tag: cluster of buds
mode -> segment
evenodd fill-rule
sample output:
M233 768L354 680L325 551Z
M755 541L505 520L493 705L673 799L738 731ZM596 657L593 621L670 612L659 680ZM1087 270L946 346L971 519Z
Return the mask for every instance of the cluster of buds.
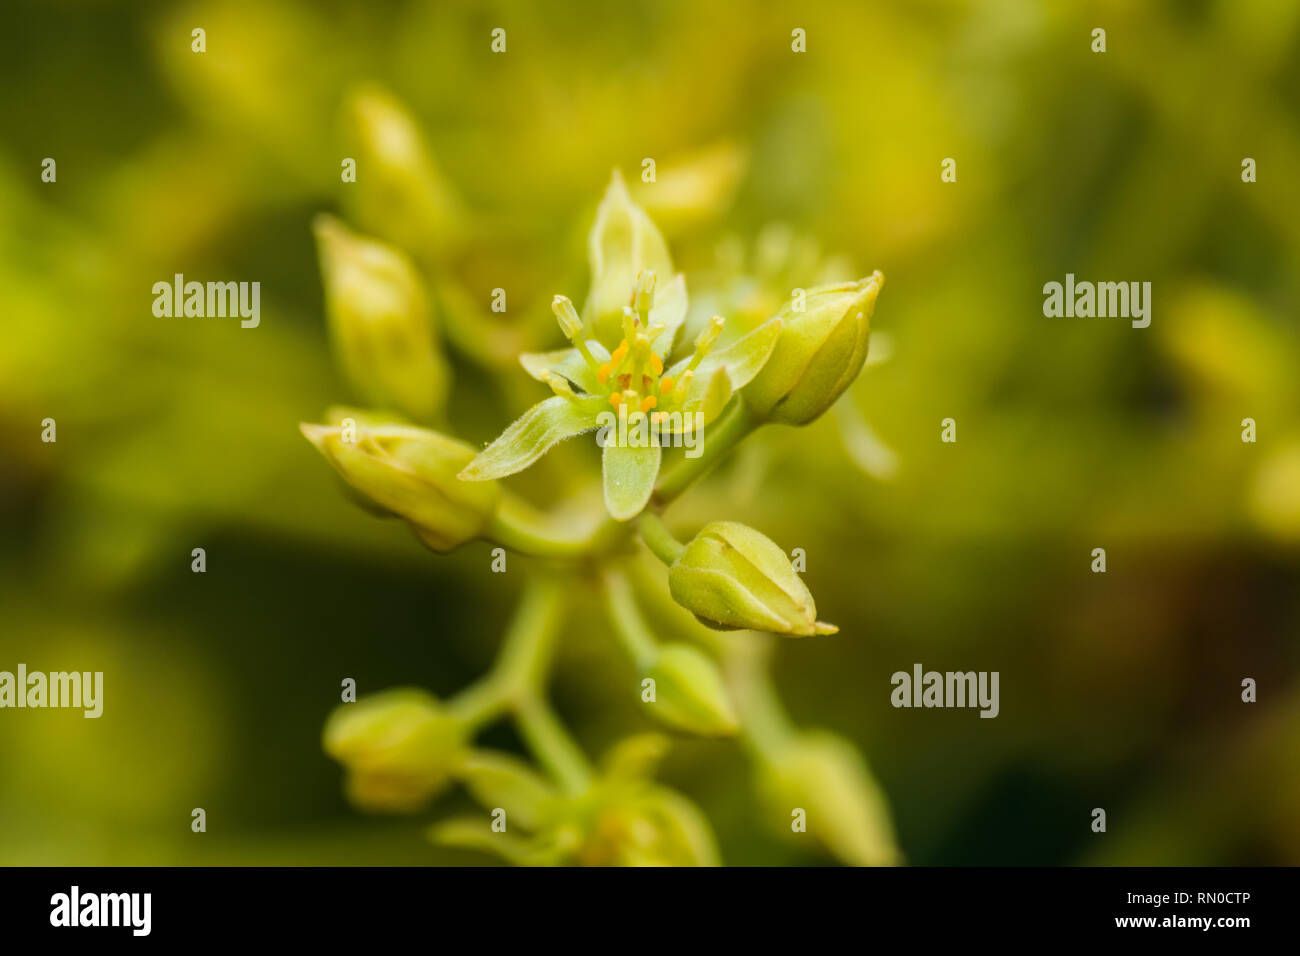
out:
M386 95L366 90L349 107L381 192L367 191L357 212L377 238L358 235L327 216L316 223L332 339L344 373L367 410L336 409L301 429L363 507L402 519L429 548L444 553L479 538L534 556L556 560L571 584L601 579L611 621L630 654L651 717L679 734L749 737L763 792L779 806L806 808L814 838L846 863L879 864L897 860L886 805L855 749L837 737L786 730L764 740L764 721L736 701L750 698L717 644L658 639L637 603L647 601L618 570L637 535L664 563L670 600L713 629L758 631L797 637L834 634L838 628L818 620L814 599L782 550L760 532L736 522L714 520L683 544L670 533L657 514L746 434L765 424L804 425L826 412L856 378L867 359L871 317L883 276L797 291L783 309L736 337L719 315L703 323L688 349L678 343L689 320L686 280L676 272L662 236L616 174L596 214L589 243L592 284L581 313L565 295L555 295L551 307L569 348L521 355L523 369L552 391L481 450L426 426L441 421L450 377L429 303L449 300L429 294L423 265L438 254L437 233L460 215L409 118ZM439 843L492 850L519 864L711 864L719 857L704 815L685 797L652 781L649 772L668 742L658 734L630 738L593 770L544 701L544 681L565 587L528 591L494 672L447 704L415 690L390 691L340 706L324 728L324 749L346 768L349 796L362 808L415 812L455 782L488 810L510 818L499 830L484 816L440 823L431 833ZM502 480L529 467L560 441L598 429L611 412L660 425L649 444L601 443L605 515L588 537L566 538L502 487ZM510 715L542 767L475 746L481 725ZM659 436L704 423L718 429L697 460L678 455ZM384 220L385 195L405 198L391 220Z

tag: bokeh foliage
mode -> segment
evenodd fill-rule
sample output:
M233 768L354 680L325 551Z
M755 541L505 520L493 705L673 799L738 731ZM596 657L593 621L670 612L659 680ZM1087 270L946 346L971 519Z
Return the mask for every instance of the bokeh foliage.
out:
M868 754L890 800L905 856L916 863L1300 863L1300 694L1296 686L1300 617L1300 8L1290 2L831 2L796 8L764 3L298 2L16 3L4 12L0 98L0 666L108 671L104 718L50 710L0 713L0 861L14 863L261 863L478 861L424 843L420 823L362 820L346 807L318 734L344 675L365 690L411 683L450 693L487 666L519 580L489 573L486 547L436 561L398 527L341 507L337 487L295 429L346 391L331 362L310 222L322 208L356 216L338 176L350 95L373 81L412 110L458 200L465 242L444 259L472 314L501 285L512 303L486 358L539 336L553 292L585 288L582 240L612 166L634 179L643 157L710 176L716 203L676 205L649 190L638 197L664 226L688 278L760 273L732 291L760 315L832 254L889 276L873 325L891 336L893 357L850 390L852 408L800 431L774 429L682 503L673 521L692 528L724 512L808 553L807 581L840 635L779 648L776 679L800 723L834 727ZM741 760L715 742L677 745L664 775L707 810L728 863L813 862L822 858L764 834ZM565 635L556 690L560 709L593 752L643 724L616 686L631 679L591 613L591 626ZM888 675L918 661L939 669L1001 670L1002 715L890 709ZM1066 274L1153 282L1153 325L1043 318L1040 288ZM153 318L149 288L173 275L262 281L262 325ZM539 394L521 371L516 392L500 393L453 347L452 422L484 442ZM865 422L898 454L897 475L883 483L861 469ZM1092 806L1111 815L1105 838L1086 828ZM1259 680L1260 703L1239 703L1241 677ZM958 444L938 443L940 419L958 419ZM1107 547L1108 574L1089 573L1089 550ZM509 54L491 55L488 33L506 27ZM207 548L208 573L189 573L190 548ZM208 809L209 833L189 833L193 806ZM42 418L58 419L58 444L39 443ZM1092 27L1108 29L1108 53L1089 52ZM58 159L58 184L38 180L43 157ZM808 30L809 53L790 54L793 27ZM207 29L209 53L190 53L192 27ZM940 183L939 160L957 158L958 182ZM1259 183L1240 182L1243 156L1258 160ZM1239 441L1245 416L1259 421L1259 443ZM800 260L792 235L820 244Z

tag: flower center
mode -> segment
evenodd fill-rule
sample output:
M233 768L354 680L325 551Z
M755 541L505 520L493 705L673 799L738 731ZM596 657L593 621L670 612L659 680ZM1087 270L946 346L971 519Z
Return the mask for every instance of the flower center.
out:
M631 304L623 308L623 337L606 362L598 362L583 338L581 321L568 298L557 294L552 306L562 329L591 369L612 406L617 409L626 406L629 412L650 413L653 421L661 419L684 403L696 370L722 331L724 320L715 315L696 340L694 353L686 367L676 378L664 374L663 360L653 347L655 342L665 331L662 324L651 324L649 316L654 304L655 274L649 270L639 273Z

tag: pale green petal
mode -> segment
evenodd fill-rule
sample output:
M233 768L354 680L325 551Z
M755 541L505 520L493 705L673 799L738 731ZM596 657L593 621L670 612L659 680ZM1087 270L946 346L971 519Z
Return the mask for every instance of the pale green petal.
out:
M498 807L504 809L510 822L517 822L526 829L535 829L556 812L559 796L543 778L525 762L507 754L476 750L463 760L457 773L475 799L486 809L490 811Z
M534 839L523 839L509 832L492 832L490 818L485 815L481 817L468 817L456 818L439 823L429 829L428 834L431 841L440 845L465 849L473 849L495 854L508 862L518 866L536 866L560 863L560 856L543 852L540 842ZM507 827L509 823L509 816L507 812Z
M598 427L597 416L601 410L609 410L605 398L553 396L529 409L471 462L458 476L461 480L478 481L503 477L524 470L558 442Z
M727 347L706 357L701 363L700 369L720 366L726 368L729 381L734 389L742 388L760 371L771 355L780 336L782 324L778 317L767 321Z
M622 781L650 779L670 746L670 738L658 733L642 733L625 738L615 743L602 759L602 765L605 777Z
M650 325L663 325L663 331L656 339L653 345L654 352L664 359L671 353L674 342L686 316L688 303L684 275L678 274L655 292L654 304L649 313L648 320Z
M605 502L609 512L616 520L627 520L639 514L648 501L658 474L662 453L658 445L653 444L643 447L622 446L610 441L605 444L603 454L603 473Z
M691 416L691 423L695 422L694 416L698 411L703 417L698 424L707 425L719 416L734 392L726 368L718 366L711 369L699 368L692 379L683 406L683 424L685 424L685 416Z
M672 262L664 239L649 216L631 201L621 175L616 171L600 205L589 238L588 247L592 278L592 285L584 313L598 338L612 343L621 336L622 308L631 303L637 277L642 270L651 270L659 277L673 276Z
M545 382L548 372L555 372L588 393L599 394L602 390L595 373L575 347L539 353L524 353L520 355L520 362L529 375L538 381ZM594 358L601 363L609 361L609 352L598 342L590 339L587 344Z

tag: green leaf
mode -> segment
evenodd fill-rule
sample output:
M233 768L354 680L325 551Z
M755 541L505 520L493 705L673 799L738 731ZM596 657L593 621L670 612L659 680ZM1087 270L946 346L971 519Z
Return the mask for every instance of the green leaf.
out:
M517 822L526 829L535 829L554 813L559 798L549 784L526 763L509 755L477 750L464 759L457 774L477 801L487 809L504 808L509 820Z
M607 440L603 453L603 473L605 502L609 512L616 520L625 521L639 514L649 500L659 470L662 454L660 447L654 444L643 447L622 446Z
M602 390L593 370L575 347L539 353L523 353L520 357L520 363L532 378L545 383L547 372L555 372L590 394L599 394ZM603 363L609 361L609 352L596 340L589 340L587 344L594 358Z
M598 412L609 409L604 397L586 397L574 398L555 396L532 407L474 459L458 476L461 480L476 481L498 478L516 473L528 467L559 441L596 428Z
M673 267L665 241L654 223L644 211L632 202L619 172L615 170L610 184L597 212L589 238L588 247L592 278L592 285L584 312L597 337L606 342L616 341L621 335L622 308L631 303L638 274L644 270L653 271L658 278L673 276Z
M630 736L619 741L603 756L602 765L605 777L624 782L650 779L670 746L670 739L661 733L643 733Z

